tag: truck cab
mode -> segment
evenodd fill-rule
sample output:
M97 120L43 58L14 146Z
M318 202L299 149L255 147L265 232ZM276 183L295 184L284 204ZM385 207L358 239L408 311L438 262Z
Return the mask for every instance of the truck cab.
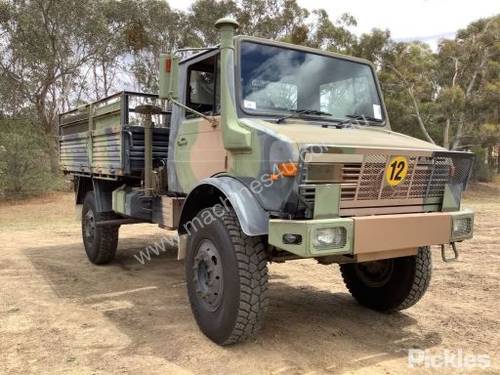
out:
M267 263L313 258L321 264L339 263L345 284L355 299L367 308L387 312L409 308L423 296L431 279L431 245L441 245L442 258L449 261L445 246L451 246L453 259L458 255L456 243L472 237L474 213L461 207L461 197L471 173L473 154L450 150L392 131L374 66L367 60L248 36L235 36L237 22L223 18L215 24L220 32L220 45L188 54L184 49L160 56L159 92L130 107L128 95L123 95L117 104L95 105L62 115L60 144L62 170L74 176L77 205L82 203L82 234L89 259L98 265L113 260L120 225L146 221L179 232L178 258L184 260L188 293L194 317L202 331L217 344L226 345L243 341L256 334L267 306ZM101 154L109 155L116 150L116 166L103 172ZM128 119L130 111L140 118L132 130ZM98 140L101 134L115 137Z

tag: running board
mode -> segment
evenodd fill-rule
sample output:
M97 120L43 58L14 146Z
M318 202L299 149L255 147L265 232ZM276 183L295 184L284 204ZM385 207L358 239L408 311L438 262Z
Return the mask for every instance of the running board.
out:
M127 218L123 218L125 219L121 219L105 220L96 222L96 226L112 226L130 224L148 223L150 222L143 220L139 219Z

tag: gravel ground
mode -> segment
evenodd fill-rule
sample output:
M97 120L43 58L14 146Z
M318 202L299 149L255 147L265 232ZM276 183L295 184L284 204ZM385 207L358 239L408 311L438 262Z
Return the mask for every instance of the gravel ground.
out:
M54 194L22 202L0 202L0 239L2 256L0 262L0 374L54 373L91 374L131 373L172 374L194 373L199 374L392 374L421 373L452 374L457 370L450 366L443 368L408 368L408 349L425 349L429 355L441 356L447 349L451 354L489 355L490 367L468 369L472 373L500 374L500 343L500 256L499 251L500 187L483 184L474 187L465 200L465 205L477 210L475 239L459 245L460 259L453 263L442 263L437 247L433 251L434 272L430 288L419 304L403 312L390 315L375 313L356 304L342 284L337 265L323 266L309 260L270 265L270 308L260 335L251 342L227 348L217 347L200 333L192 316L187 298L182 263L176 261L174 248L142 265L133 256L167 232L150 225L132 225L121 229L118 256L109 266L95 267L86 260L74 211L72 194Z

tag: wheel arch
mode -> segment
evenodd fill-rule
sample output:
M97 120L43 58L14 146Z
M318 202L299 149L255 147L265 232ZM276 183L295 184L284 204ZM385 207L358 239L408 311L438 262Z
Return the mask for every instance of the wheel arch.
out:
M93 186L92 179L89 177L75 176L73 181L74 185L75 199L75 203L78 205L83 205L85 197L87 193L93 190Z
M268 234L268 213L261 207L253 193L241 182L234 178L226 176L214 177L205 179L192 190L187 197L184 203L178 227L179 234L187 234L186 226L196 215L200 210L210 207L216 204L220 204L224 206L231 206L236 214L243 232L249 236L256 236Z
M122 185L124 183L117 181L111 181L100 179L91 178L91 177L76 176L74 180L75 203L78 205L82 205L84 203L85 197L89 192L93 191L95 195L97 212L108 212L112 211L112 191Z

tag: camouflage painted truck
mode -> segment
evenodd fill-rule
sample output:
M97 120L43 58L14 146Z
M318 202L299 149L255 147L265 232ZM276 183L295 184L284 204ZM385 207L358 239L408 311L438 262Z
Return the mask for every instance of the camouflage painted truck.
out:
M470 153L449 151L433 144L392 131L374 67L368 61L309 48L250 37L233 35L238 25L230 19L221 19L215 25L220 31L220 45L205 49L177 51L160 56L159 96L124 92L60 115L60 159L63 170L73 176L77 204L82 206L82 237L87 256L93 264L106 264L115 256L120 225L141 222L153 223L167 229L176 229L179 237L178 259L184 259L187 287L192 311L202 332L217 344L225 345L243 341L256 333L267 305L268 262L313 258L320 264L338 263L347 288L359 303L374 310L389 312L409 308L424 295L431 277L431 245L440 245L444 261L457 257L456 243L472 237L474 214L461 208L461 196L470 175L473 157Z

